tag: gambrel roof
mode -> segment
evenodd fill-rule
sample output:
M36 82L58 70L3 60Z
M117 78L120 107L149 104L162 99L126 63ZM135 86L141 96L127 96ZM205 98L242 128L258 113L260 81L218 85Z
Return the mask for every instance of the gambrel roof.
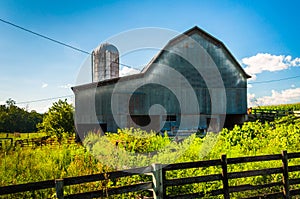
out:
M223 49L226 54L230 57L231 61L233 61L238 68L237 69L247 78L251 78L251 76L246 73L243 69L239 63L230 52L224 44L224 43L208 33L201 29L197 26L196 26L192 28L174 38L169 41L166 45L149 63L142 71L142 72L146 72L149 66L150 67L153 62L158 59L165 49L166 49L176 44L180 41L184 39L188 36L188 37L193 35L194 34L198 34L210 42L219 47Z

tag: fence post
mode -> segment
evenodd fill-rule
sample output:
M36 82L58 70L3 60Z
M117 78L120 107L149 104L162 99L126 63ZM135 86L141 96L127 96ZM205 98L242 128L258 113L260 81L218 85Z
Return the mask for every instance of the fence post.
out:
M56 192L56 196L58 199L62 199L64 198L64 194L63 187L64 186L63 183L63 179L55 179L55 186Z
M153 193L154 199L163 199L165 194L164 192L163 181L164 178L162 168L162 164L152 164L151 167L152 167L153 185Z
M289 190L289 186L288 169L288 158L287 151L285 150L283 151L282 152L282 160L283 176L283 181L284 191L283 189L284 197L285 199L289 199L290 197Z
M227 172L227 159L226 155L222 155L221 158L222 170L222 174L223 190L224 198L227 199L229 199L230 198L229 193L228 177Z

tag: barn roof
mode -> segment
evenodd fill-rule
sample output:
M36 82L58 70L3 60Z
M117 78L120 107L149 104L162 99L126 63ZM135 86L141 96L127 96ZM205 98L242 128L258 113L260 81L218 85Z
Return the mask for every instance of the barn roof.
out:
M190 36L196 33L200 35L215 45L221 47L224 51L230 58L238 67L238 70L247 78L251 78L251 76L246 73L243 69L239 63L230 52L224 44L224 43L216 38L210 34L201 29L197 26L196 26L192 28L170 40L162 50L153 58L152 59L142 71L143 72L144 72L151 66L154 61L160 57L164 50L165 49L174 45L182 40L188 36Z
M218 46L223 49L230 59L234 62L237 67L237 68L246 78L250 78L251 76L246 73L243 69L239 63L230 52L224 44L224 43L208 33L201 29L197 26L196 26L192 28L170 40L165 46L163 49L159 51L157 55L153 57L149 63L142 69L141 73L126 76L122 77L114 78L92 83L72 87L72 90L80 90L88 88L97 87L117 83L120 79L125 80L129 80L138 78L142 78L146 72L152 65L162 54L164 50L174 45L182 40L188 36L190 36L196 33L200 35L215 45Z

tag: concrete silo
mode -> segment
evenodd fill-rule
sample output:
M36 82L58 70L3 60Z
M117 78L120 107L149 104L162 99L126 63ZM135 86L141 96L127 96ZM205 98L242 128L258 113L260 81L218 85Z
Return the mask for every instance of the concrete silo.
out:
M93 82L97 82L118 77L119 77L119 54L118 49L114 46L108 43L104 43L97 47L92 53L92 64L93 76L92 80Z

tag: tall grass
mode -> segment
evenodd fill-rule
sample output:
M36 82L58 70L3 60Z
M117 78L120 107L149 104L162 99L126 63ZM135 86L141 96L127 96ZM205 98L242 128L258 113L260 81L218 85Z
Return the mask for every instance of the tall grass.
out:
M134 167L146 166L152 163L171 163L215 159L220 158L220 154L227 154L227 157L237 157L268 154L277 154L284 150L291 152L300 151L300 120L292 116L287 116L269 123L253 122L248 122L241 126L237 126L232 130L223 129L219 134L209 133L204 138L200 138L193 135L183 141L178 143L170 140L167 136L157 135L153 132L148 133L140 130L132 129L125 129L121 130L116 134L109 134L106 136L100 136L96 134L90 134L85 140L83 145L73 143L61 142L64 144L51 145L40 147L34 149L17 147L14 152L10 149L2 150L0 154L0 186L10 185L71 176L78 176L95 173L101 173L119 169L119 170ZM66 194L74 193L125 185L132 183L145 181L147 177L134 176L133 178L129 177L112 181L108 181L88 183L81 185L71 186L65 189ZM223 187L220 182L215 182L211 183L200 183L176 187L167 188L167 192L173 194L202 191L207 191ZM179 178L191 176L197 176L217 173L221 172L219 167L208 167L210 168L180 170L167 172L167 178ZM277 182L281 180L281 175L273 175L269 176L260 176L231 180L229 185L248 184L264 184L270 182ZM266 163L250 163L231 165L228 172L276 167L281 166L281 161ZM16 198L28 197L37 198L47 198L53 196L55 190L36 191L34 196L29 195L33 193L17 194L9 198ZM235 198L245 197L251 193L248 192L235 194ZM300 174L293 172L291 177L299 178ZM297 160L289 161L289 165L298 164ZM130 196L127 195L120 198L126 198Z

